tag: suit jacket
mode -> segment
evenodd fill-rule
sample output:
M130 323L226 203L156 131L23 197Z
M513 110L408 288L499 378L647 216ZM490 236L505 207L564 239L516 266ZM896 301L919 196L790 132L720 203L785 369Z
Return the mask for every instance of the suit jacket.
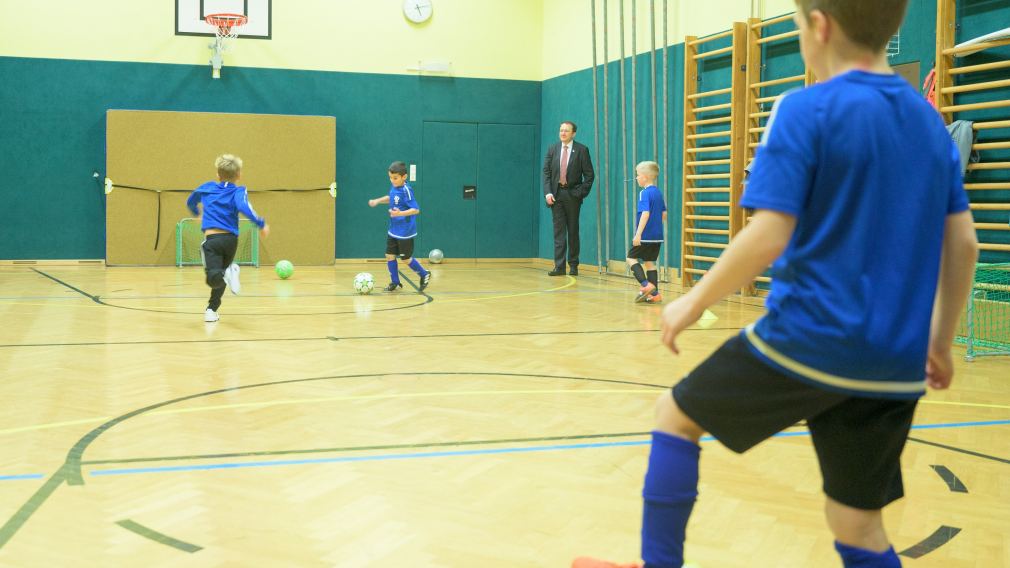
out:
M572 196L582 200L589 194L595 178L593 166L588 148L584 145L573 140L571 154L569 158L566 178L569 186L567 190ZM544 195L553 194L556 199L560 197L558 193L558 186L560 178L560 160L562 143L559 141L548 148L543 167L543 189Z

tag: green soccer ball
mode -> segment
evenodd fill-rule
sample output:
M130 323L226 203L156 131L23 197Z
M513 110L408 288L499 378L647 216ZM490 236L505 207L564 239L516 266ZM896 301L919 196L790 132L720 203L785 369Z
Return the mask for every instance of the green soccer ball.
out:
M290 261L286 260L281 260L276 263L275 267L275 271L278 277L282 279L288 279L293 273L294 269L293 265Z

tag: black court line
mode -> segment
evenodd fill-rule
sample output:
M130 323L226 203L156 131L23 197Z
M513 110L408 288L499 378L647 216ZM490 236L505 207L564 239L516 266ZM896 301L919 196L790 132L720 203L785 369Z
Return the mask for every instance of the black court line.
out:
M1010 459L1007 459L965 449L911 437L907 440L919 443L944 449L960 453L994 461L1006 464L1010 464Z
M104 301L99 296L90 294L40 270L32 267L31 270L59 284L77 292L103 306L141 312L194 316L198 315L203 312L190 312L132 307L115 304ZM241 313L227 314L227 318L243 317L305 316L359 314L359 309L329 312L313 312L281 313L277 312L265 313ZM367 311L371 313L399 310L418 307L433 301L430 296L423 294L427 300L421 302L400 306L384 308L371 308Z
M246 457L292 455L327 453L341 453L361 451L412 449L422 449L442 447L459 447L483 445L493 445L515 443L530 443L647 436L652 432L633 432L542 437L483 440L437 442L430 443L398 444L363 446L354 446L290 450L279 450L175 456L168 456L99 460L83 460L81 465L101 465L152 462L233 458Z
M116 524L141 536L162 544L169 546L188 553L194 553L204 548L169 536L131 520L127 520L116 521Z
M930 466L947 485L951 492L960 493L969 493L966 487L963 483L951 470L944 466L940 465L932 465Z
M362 336L338 336L291 338L207 339L191 340L168 340L101 342L79 342L16 344L0 344L0 348L41 347L111 346L116 345L155 345L168 344L272 342L328 341L379 340L460 338L524 336L568 335L658 333L661 329L637 329L635 330L589 330L567 331L517 332L492 332L418 335ZM720 327L687 329L683 332L739 331L739 327Z
M898 553L899 555L915 559L919 558L934 551L954 538L962 529L944 525L939 528L931 535L922 541Z
M322 381L397 376L424 377L455 376L491 376L580 381L650 387L667 390L667 385L599 378L558 375L544 375L496 372L472 372L450 371L446 372L380 373L339 375L293 379L229 387L190 395L158 403L132 411L112 419L95 428L79 439L68 452L64 462L45 482L0 528L0 551L10 541L32 516L52 495L64 483L71 486L85 485L82 468L83 455L90 445L107 430L132 418L170 405L214 395L265 387Z
M618 278L622 280L633 280L630 276L621 275L607 272L599 273L596 270L591 273L586 273L580 270L580 274L574 278L588 278L602 282L609 283L617 283L604 277ZM725 303L754 308L759 310L764 311L764 307L744 302L732 300L730 296L719 301ZM685 293L683 291L660 285L659 289L665 293L667 292L681 296ZM541 267L525 266L521 268L540 271L544 269Z

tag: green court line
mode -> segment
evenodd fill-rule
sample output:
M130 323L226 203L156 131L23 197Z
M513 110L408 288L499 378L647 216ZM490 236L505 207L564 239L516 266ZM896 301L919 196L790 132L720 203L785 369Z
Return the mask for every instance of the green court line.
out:
M169 536L131 520L120 520L116 523L124 528L141 536L162 544L169 546L188 553L193 553L203 549L203 547L182 541Z

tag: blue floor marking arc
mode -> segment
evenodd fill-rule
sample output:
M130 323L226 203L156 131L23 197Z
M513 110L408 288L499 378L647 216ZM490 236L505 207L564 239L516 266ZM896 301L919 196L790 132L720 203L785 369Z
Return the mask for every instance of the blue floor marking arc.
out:
M168 472L231 469L329 463L340 463L469 456L569 450L650 445L650 440L520 447L435 452L407 453L290 460L243 462L137 468L93 470L88 473L92 476L102 476ZM984 421L940 424L913 425L912 430L1006 425L1010 425L1010 420ZM775 438L808 436L810 431L796 431L776 433ZM713 436L704 436L701 441L706 442L714 441Z

